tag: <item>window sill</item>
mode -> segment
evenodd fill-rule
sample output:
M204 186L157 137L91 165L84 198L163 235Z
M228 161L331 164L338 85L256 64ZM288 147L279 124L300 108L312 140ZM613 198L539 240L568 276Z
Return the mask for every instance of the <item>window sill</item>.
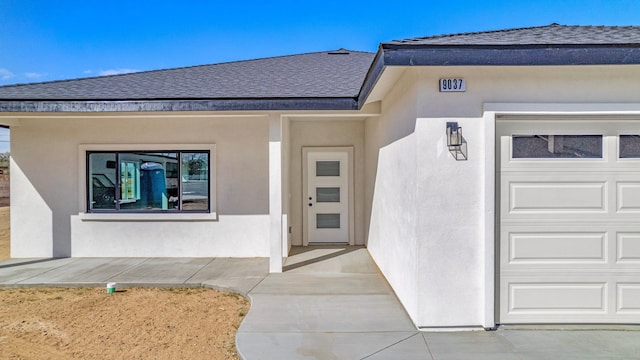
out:
M79 213L79 219L82 221L217 221L217 213L214 212L210 213Z

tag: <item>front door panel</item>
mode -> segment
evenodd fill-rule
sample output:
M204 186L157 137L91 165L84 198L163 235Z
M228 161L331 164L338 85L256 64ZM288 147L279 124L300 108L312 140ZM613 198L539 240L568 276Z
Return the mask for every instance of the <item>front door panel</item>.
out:
M349 243L349 175L348 152L342 151L323 152L319 151L308 151L306 168L307 174L307 185L305 201L303 206L307 207L307 235L309 243Z

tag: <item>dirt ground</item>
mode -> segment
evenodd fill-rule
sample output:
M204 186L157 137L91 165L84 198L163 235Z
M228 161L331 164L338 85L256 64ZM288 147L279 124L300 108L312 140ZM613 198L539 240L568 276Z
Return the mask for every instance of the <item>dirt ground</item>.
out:
M5 259L10 257L9 238L10 234L9 229L9 206L0 207L0 260Z
M65 289L60 288L22 289L0 289L0 359L234 359L238 359L235 344L235 334L249 307L248 301L239 295L207 289L149 289L143 288L119 289L115 294L107 294L105 288L87 288ZM0 208L0 259L9 257L8 207Z
M107 294L105 289L55 289L10 289L0 290L0 358L5 359L216 359L238 359L235 347L235 336L238 326L248 310L248 302L239 295L206 289L125 289L113 294Z

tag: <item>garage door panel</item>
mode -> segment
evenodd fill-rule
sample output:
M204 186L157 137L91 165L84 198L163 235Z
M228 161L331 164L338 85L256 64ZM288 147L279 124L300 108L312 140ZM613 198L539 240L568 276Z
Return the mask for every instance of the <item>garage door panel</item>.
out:
M636 283L617 283L617 298L618 298L616 311L619 313L634 313L640 315L640 284Z
M501 283L500 294L500 300L503 305L500 309L501 324L523 323L618 323L627 324L640 322L640 273L633 273L629 272L606 275L598 274L566 274L542 272L537 276L518 274L506 276Z
M617 182L617 212L629 212L640 213L640 182Z
M594 182L590 183L580 182L509 182L509 213L528 212L606 212L606 182Z
M509 289L509 313L513 314L522 313L532 313L536 312L541 313L553 312L558 313L606 313L607 309L607 303L606 299L607 289L607 283L556 283L542 282L540 283L510 283L508 287Z
M503 225L500 235L500 269L503 274L513 270L525 269L532 272L543 271L547 269L554 269L565 272L570 271L586 271L603 272L620 271L624 272L633 271L640 272L640 220L638 225L625 225L613 222L585 222L578 226L574 223L561 223L547 224L543 227L536 224L526 223L520 223L513 221Z
M617 262L622 263L633 263L640 266L640 232L636 232L634 233L617 233L617 239L616 246Z
M508 264L551 264L567 263L572 264L577 262L590 263L607 263L607 237L606 233L599 232L591 233L559 233L555 232L547 233L537 232L539 233L509 233L508 252L509 255Z

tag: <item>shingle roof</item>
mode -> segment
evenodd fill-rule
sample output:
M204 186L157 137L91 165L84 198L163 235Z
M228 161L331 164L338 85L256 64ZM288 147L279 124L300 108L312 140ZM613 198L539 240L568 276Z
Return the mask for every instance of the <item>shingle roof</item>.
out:
M290 98L356 98L362 83L375 54L366 52L350 51L341 49L336 51L311 53L189 67L99 77L0 87L0 100L151 100L174 99L241 99Z
M547 26L434 36L382 42L377 54L344 50L303 54L102 77L0 87L0 112L58 112L157 111L271 110L357 110L363 105L385 68L389 66L485 66L612 65L640 64L640 26L568 26L552 24Z
M385 42L382 44L395 45L611 45L640 44L640 27L636 26L571 26L552 24L547 26L520 28L502 30L422 37Z

